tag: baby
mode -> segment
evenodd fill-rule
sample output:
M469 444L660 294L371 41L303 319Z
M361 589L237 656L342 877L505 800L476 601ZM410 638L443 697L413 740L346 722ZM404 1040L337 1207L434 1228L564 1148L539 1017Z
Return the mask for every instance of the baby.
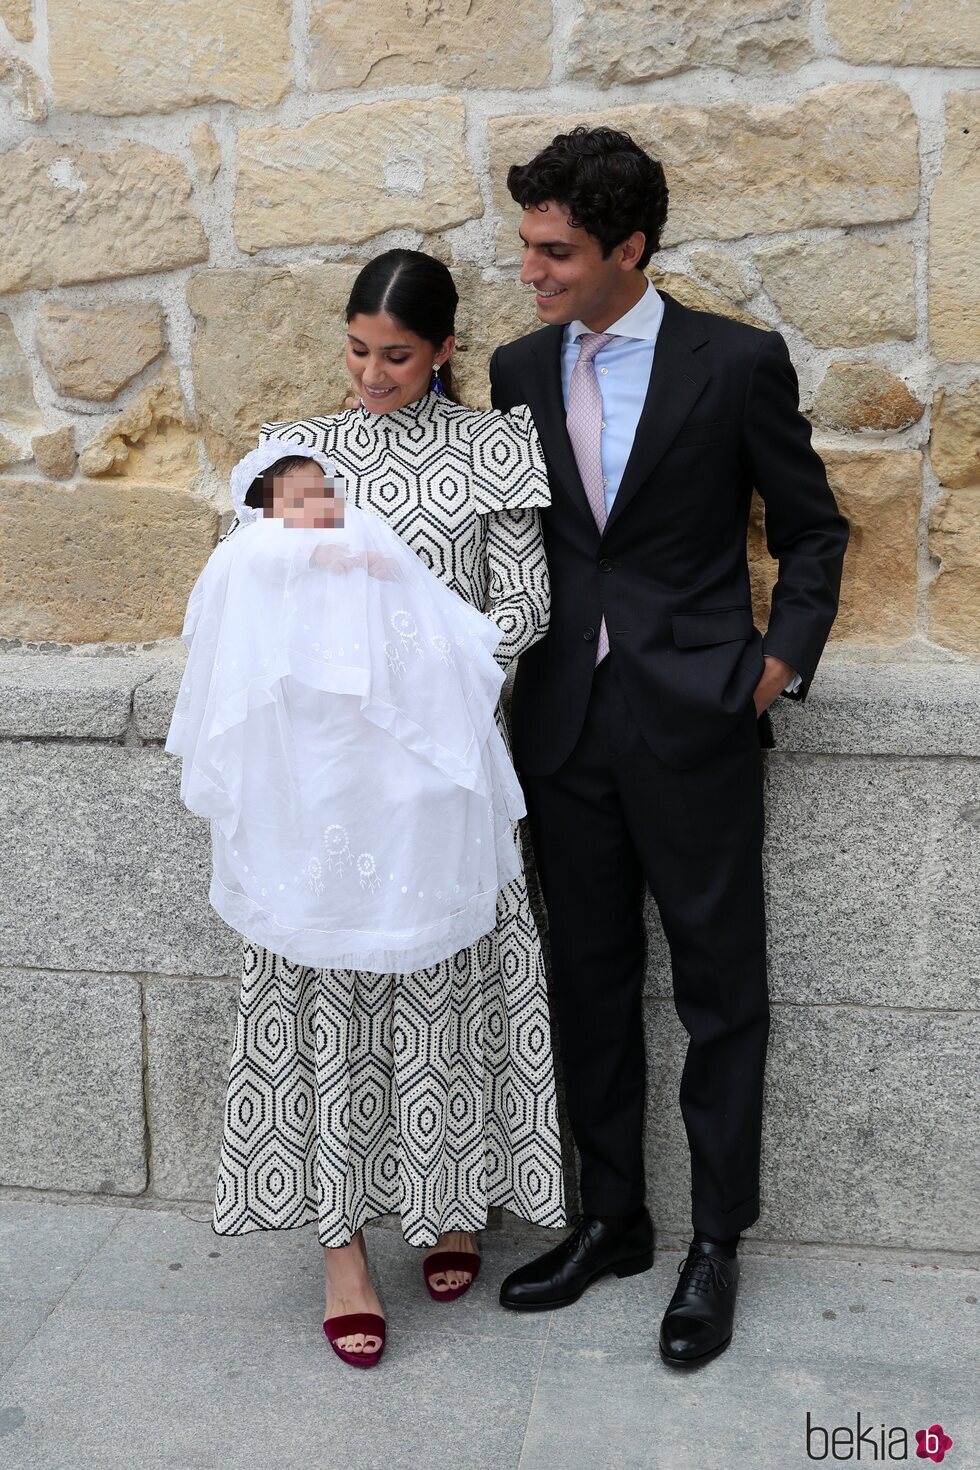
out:
M191 593L183 633L189 653L166 748L183 759L181 793L187 807L211 821L213 866L210 899L217 912L243 936L299 964L407 973L438 963L493 930L499 889L520 872L511 823L525 812L521 791L494 718L503 675L493 656L501 635L496 625L436 578L385 521L346 502L343 484L324 455L270 438L234 467L232 491L241 526L216 547Z

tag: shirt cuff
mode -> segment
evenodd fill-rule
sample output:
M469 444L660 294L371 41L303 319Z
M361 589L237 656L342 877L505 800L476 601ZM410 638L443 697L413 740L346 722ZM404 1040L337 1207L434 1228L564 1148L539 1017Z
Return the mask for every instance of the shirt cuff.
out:
M796 674L789 684L785 688L783 692L789 694L794 694L798 692L802 685L802 679L800 675Z

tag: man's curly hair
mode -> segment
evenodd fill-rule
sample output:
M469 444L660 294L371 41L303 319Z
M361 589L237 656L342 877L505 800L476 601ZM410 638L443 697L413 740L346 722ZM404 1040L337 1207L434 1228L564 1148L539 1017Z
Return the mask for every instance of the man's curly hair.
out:
M636 231L642 231L647 240L637 268L643 269L658 248L667 213L668 190L662 164L645 153L629 134L609 128L579 126L564 134L559 134L527 164L510 167L506 182L512 198L525 209L554 200L568 210L570 225L582 228L599 241L604 257Z

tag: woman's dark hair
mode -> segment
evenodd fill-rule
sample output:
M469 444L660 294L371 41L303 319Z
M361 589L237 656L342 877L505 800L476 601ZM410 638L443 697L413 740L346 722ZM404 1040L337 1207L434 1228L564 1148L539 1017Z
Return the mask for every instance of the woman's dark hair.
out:
M454 334L458 293L450 271L442 262L422 252L405 249L392 249L374 258L360 272L354 282L346 308L345 319L348 325L357 314L373 315L382 312L387 313L409 331L439 349L447 338ZM448 359L442 366L439 374L445 396L456 403L460 402L454 386L451 363Z
M514 165L508 170L507 185L512 198L525 209L553 200L568 209L570 225L584 229L600 243L604 257L636 231L642 231L647 239L637 266L643 270L658 247L667 214L668 190L662 164L645 153L627 133L603 127L589 129L581 125L565 134L559 134L526 165Z
M274 506L274 482L277 477L308 462L317 463L308 456L300 455L283 456L252 481L244 498L245 504L256 509L261 508L264 514L268 514Z

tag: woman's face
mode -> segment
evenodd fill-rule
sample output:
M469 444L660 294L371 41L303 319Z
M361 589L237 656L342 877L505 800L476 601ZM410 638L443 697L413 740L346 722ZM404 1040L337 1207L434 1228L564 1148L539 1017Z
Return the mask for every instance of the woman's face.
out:
M386 312L372 314L356 314L348 325L346 364L356 391L366 409L377 413L395 410L417 401L430 389L433 366L445 363L455 345L451 336L436 350L431 343L408 330Z

